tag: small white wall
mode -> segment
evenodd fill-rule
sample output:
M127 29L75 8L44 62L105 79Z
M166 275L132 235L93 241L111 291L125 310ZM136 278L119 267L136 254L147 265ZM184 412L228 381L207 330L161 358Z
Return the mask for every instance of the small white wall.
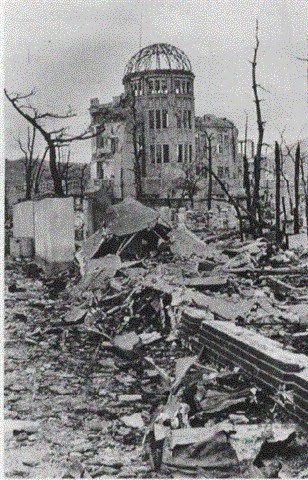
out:
M35 255L48 262L69 262L73 261L75 252L74 229L74 210L73 197L68 197L64 198L48 198L35 202L34 207L35 235Z
M18 203L13 206L13 234L14 238L34 238L34 202L31 200Z
M92 162L90 165L90 176L91 180L96 180L97 178L97 164L96 162Z

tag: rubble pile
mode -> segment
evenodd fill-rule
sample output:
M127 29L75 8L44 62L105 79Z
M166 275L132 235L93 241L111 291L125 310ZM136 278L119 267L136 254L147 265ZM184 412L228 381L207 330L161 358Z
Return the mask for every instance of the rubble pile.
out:
M244 326L280 342L284 349L306 354L308 299L307 290L308 250L279 250L262 238L241 243L235 238L211 235L201 226L193 231L183 223L173 226L162 221L156 211L129 199L110 208L103 228L87 239L76 254L76 269L50 280L33 263L6 261L6 387L7 475L14 477L94 478L103 476L172 477L179 473L215 477L301 477L306 462L303 432L277 403L275 397L271 397L239 368L218 365L207 359L205 348L192 358L189 343L181 334L181 322L184 309L194 308L205 318ZM21 453L16 459L16 447Z

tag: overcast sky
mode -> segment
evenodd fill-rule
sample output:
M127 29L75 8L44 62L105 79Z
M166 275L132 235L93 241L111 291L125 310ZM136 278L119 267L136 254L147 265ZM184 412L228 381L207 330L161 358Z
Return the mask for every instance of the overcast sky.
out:
M89 103L91 98L97 97L104 102L121 93L123 72L128 59L138 51L141 37L141 46L162 42L170 43L182 49L190 58L195 76L195 105L198 116L210 113L233 120L243 136L246 111L249 115L249 135L256 138L255 115L251 84L251 66L248 61L252 58L255 41L255 18L259 19L260 45L258 63L258 80L270 93L262 92L262 105L264 120L266 120L265 141L270 143L279 137L279 132L285 128L285 136L290 143L307 136L306 122L306 64L295 57L306 57L307 2L300 0L285 1L279 0L204 0L184 1L178 0L152 1L63 0L7 0L5 7L5 86L10 91L27 92L34 86L37 91L35 101L38 106L60 112L71 106L79 115L71 124L71 132L76 133L89 125ZM11 158L21 157L11 136L22 135L25 130L25 121L20 119L6 101L5 115L6 135L6 157ZM72 156L75 161L91 161L90 142L78 142L74 147Z

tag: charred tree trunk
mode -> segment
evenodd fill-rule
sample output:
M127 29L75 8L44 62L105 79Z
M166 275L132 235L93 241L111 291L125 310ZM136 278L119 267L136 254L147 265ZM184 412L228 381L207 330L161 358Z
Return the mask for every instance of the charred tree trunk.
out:
M305 198L305 209L306 225L307 237L308 235L308 176L305 170L305 167L304 162L305 164L304 158L299 155L300 159L300 167L302 184ZM305 175L306 173L306 177Z
M134 145L134 167L135 181L136 195L136 199L139 200L142 196L142 180L140 162L138 149L135 128L134 129L134 137L133 141Z
M307 237L308 235L308 195L306 192L305 195L305 209L306 223Z
M251 209L252 217L256 219L259 214L259 220L258 225L262 224L262 218L260 218L261 213L260 202L260 187L261 167L262 151L264 132L264 123L262 119L261 109L260 104L260 100L258 94L258 85L256 76L257 62L257 55L259 46L258 29L258 21L256 27L256 46L254 50L254 55L252 63L252 87L254 95L254 101L256 106L256 110L258 131L258 138L256 154L254 160L254 185L252 202ZM257 223L255 222L254 234L258 235L262 234L262 228L257 228Z
M294 211L294 234L298 234L300 230L299 213L299 198L300 200L299 191L299 186L300 164L300 145L299 142L296 149L295 160L294 181L294 200L295 204Z
M48 144L49 150L49 162L50 170L54 185L54 191L55 195L61 197L65 196L64 193L63 189L61 176L58 170L57 165L57 161L56 148L53 142L49 140Z
M26 184L26 189L25 198L26 200L30 200L32 197L32 172L31 168L28 168L27 172L26 170L26 178L25 176Z
M248 117L246 114L245 131L244 149L243 162L243 186L245 191L246 197L246 201L247 209L250 213L251 209L251 195L250 182L249 165L247 155L247 141L248 121Z
M36 171L34 182L34 194L37 195L39 194L39 188L43 171L44 161L48 151L48 147L47 147L41 160Z
M213 177L212 172L212 146L211 139L212 138L208 137L208 144L209 142L208 151L208 176L209 174L208 183L208 193L207 204L208 210L211 210L212 204Z
M275 226L275 239L278 246L281 242L280 214L281 201L280 194L281 175L280 168L280 149L278 143L279 142L275 142L275 178L276 184L275 203L276 207Z

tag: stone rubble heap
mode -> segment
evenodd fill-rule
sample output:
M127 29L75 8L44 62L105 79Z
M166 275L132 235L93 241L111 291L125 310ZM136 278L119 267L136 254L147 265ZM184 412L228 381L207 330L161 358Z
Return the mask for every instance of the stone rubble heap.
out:
M283 349L307 355L308 285L308 249L278 250L263 238L242 243L228 235L204 235L198 221L195 233L183 224L174 227L160 221L157 215L133 205L133 220L128 218L124 206L117 208L107 227L89 237L77 255L75 267L50 279L31 262L6 260L5 409L6 475L14 478L94 478L107 476L128 477L172 477L180 472L198 476L305 477L305 435L286 410L280 407L281 397L270 395L240 369L207 360L205 350L192 357L189 341L180 334L184 309L198 307L209 321L231 322L278 341ZM264 444L270 453L264 454ZM290 392L285 392L285 402Z

